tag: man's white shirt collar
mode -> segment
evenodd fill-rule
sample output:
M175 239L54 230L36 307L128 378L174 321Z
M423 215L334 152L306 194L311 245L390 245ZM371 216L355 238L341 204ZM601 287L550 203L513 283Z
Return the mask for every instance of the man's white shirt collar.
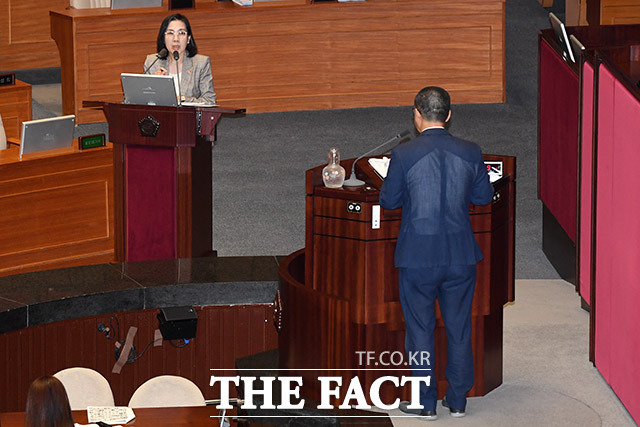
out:
M432 129L445 129L444 126L431 126L429 127L428 127L422 130L420 133L422 133L427 130Z

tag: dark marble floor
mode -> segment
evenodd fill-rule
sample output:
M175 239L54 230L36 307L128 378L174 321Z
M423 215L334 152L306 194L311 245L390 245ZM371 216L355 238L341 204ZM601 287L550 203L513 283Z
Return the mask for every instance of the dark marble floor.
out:
M0 334L30 326L69 319L133 310L189 305L201 306L239 304L263 304L273 302L278 285L278 265L283 257L264 256L260 257L220 257L185 259L104 264L36 272L4 277L0 277Z

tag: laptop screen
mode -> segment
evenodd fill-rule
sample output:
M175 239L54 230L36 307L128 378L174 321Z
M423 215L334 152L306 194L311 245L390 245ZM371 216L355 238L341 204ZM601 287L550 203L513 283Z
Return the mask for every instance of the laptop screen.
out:
M174 84L174 80L172 76L137 74L122 73L121 78L124 94L124 99L123 103L127 104L144 105L173 106L178 106L176 91Z

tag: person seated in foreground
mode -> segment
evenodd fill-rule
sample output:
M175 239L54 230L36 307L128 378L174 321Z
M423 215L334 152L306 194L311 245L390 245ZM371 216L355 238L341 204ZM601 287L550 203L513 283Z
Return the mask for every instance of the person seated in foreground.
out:
M211 68L211 62L208 56L197 54L198 50L188 19L180 14L173 14L168 16L162 21L157 38L157 52L159 53L165 48L168 56L163 57L156 54L148 54L143 67L149 74L174 76L177 91L180 101L197 102L208 104L216 104L216 94L214 89Z
M74 427L74 423L68 397L65 389L62 383L56 378L52 376L43 376L33 381L29 388L27 398L25 427Z

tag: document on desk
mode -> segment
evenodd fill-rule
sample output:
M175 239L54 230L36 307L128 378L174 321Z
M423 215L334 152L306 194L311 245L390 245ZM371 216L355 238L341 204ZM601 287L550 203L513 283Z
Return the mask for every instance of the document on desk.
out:
M125 424L134 419L135 415L132 409L128 407L104 406L87 406L87 412L88 422L93 423L102 422L110 424Z
M382 179L386 178L387 173L389 166L390 158L386 156L382 158L370 158L368 161L373 168L376 172Z
M218 104L213 104L201 102L193 101L184 101L179 105L183 106L202 107L208 107L206 108L212 107L216 107L217 105Z

